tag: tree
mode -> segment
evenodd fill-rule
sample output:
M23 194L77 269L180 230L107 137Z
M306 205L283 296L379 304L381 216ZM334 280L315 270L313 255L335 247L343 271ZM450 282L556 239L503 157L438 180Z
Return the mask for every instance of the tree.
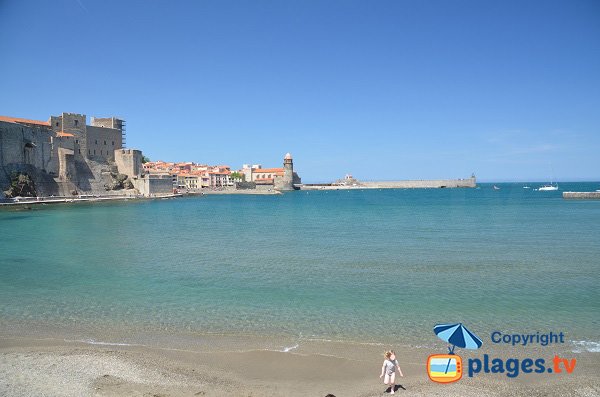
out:
M143 164L151 161L150 158L144 155L142 157L142 162Z
M230 174L230 178L233 180L237 180L238 179L242 181L245 181L245 174L238 172L233 172Z

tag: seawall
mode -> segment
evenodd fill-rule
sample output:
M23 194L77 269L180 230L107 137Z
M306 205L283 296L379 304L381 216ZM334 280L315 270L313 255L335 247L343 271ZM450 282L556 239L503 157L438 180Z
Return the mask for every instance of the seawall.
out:
M390 181L379 181L359 182L351 184L321 184L301 185L300 190L329 190L352 189L391 189L436 188L476 188L476 177L471 178L459 179L416 180Z
M600 192L563 192L563 199L576 200L600 200Z

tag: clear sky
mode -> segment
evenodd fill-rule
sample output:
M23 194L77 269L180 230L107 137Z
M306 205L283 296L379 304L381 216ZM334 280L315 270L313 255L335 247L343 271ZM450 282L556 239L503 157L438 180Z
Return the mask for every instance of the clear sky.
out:
M489 1L427 0L360 1L260 0L177 1L79 0L36 1L0 0L0 115L46 120L64 111L102 117L114 115L127 120L127 146L142 149L152 160L189 161L238 167L247 162L279 167L286 152L294 154L295 167L305 182L328 181L350 173L360 179L394 179L467 177L474 171L481 180L600 180L600 0Z

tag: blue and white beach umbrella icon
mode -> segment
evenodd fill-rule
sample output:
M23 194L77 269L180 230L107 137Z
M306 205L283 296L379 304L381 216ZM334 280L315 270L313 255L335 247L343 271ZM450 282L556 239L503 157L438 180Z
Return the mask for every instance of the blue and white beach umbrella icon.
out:
M460 323L456 324L438 324L433 329L434 333L441 339L453 345L447 348L449 349L449 354L454 354L454 350L457 346L462 348L473 349L477 349L482 346L482 340Z

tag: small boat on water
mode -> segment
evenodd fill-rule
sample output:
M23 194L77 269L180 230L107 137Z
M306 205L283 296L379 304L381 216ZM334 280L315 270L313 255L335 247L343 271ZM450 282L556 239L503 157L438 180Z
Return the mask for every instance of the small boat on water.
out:
M558 185L552 185L552 182L551 184L542 186L543 187L538 188L538 191L557 191L558 189Z
M559 190L557 182L556 184L552 183L555 178L553 169L550 163L550 167L552 171L552 176L549 184L546 184L542 186L537 189L539 191L557 191Z
M529 186L523 186L523 189L531 189L531 187Z
M493 187L494 190L500 190L500 187L499 187L495 185Z

